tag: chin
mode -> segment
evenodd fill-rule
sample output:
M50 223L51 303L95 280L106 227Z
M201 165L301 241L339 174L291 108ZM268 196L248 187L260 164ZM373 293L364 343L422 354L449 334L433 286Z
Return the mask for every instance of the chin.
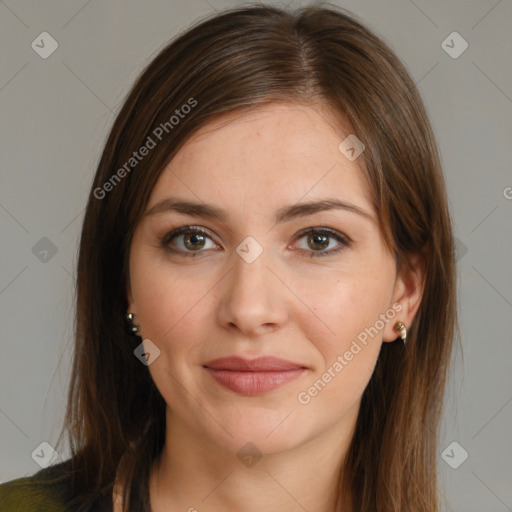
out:
M217 416L218 421L224 426L226 430L219 428L215 432L209 431L209 438L223 450L235 455L248 443L254 445L261 454L272 454L287 451L307 442L309 438L309 428L306 423L298 421L299 419L292 407L271 410L262 407L238 408L236 416Z

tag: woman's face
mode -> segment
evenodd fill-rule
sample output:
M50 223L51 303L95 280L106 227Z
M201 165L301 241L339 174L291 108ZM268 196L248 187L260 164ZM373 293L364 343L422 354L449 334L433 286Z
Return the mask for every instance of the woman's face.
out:
M361 396L372 374L382 342L398 338L392 327L399 320L409 323L416 309L406 281L396 276L394 257L384 245L361 169L361 158L354 159L350 149L340 150L339 145L351 133L349 128L334 125L326 110L312 107L275 104L231 116L201 129L181 149L160 176L152 192L145 215L135 231L130 254L129 311L134 312L149 360L149 372L168 406L168 427L236 454L248 441L263 453L273 453L297 447L324 435L348 436L356 418ZM192 203L196 206L176 206L172 203ZM192 226L172 236L173 230Z

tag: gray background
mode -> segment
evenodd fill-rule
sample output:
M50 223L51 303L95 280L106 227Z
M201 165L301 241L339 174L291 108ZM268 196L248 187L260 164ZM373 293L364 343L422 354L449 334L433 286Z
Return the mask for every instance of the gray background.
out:
M2 65L0 76L2 167L0 196L1 254L0 283L1 346L0 371L0 482L35 473L40 468L31 455L43 441L55 445L64 411L72 343L74 265L78 238L89 188L106 135L124 97L144 65L173 37L197 18L242 3L219 0L165 1L5 1L0 2L0 22ZM352 11L389 43L407 66L425 100L440 147L458 243L459 306L463 349L455 357L455 369L450 382L439 452L439 470L446 499L445 510L465 512L512 511L512 343L511 229L512 219L512 69L512 4L510 0L393 0L341 1L336 3ZM50 33L60 46L51 56L43 60L30 45L44 30ZM455 30L470 46L454 59L440 45ZM459 50L461 40L445 43ZM469 456L457 469L451 468L463 461L464 449Z

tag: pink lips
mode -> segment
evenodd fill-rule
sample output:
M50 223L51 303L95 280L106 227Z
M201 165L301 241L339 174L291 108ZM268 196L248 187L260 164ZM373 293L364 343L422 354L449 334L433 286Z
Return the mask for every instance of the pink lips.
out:
M274 357L267 356L250 360L239 357L229 357L217 359L206 363L204 367L216 381L228 389L241 394L254 396L276 389L300 377L307 370L304 366Z

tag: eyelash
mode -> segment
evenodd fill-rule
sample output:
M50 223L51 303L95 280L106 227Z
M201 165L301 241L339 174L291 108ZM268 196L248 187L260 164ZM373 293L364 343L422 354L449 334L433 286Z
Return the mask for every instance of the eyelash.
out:
M302 252L310 253L310 258L321 257L336 254L345 248L350 246L351 240L347 237L327 228L307 228L298 233L297 240L311 234L317 234L327 236L335 239L340 242L340 246L334 249L327 251L314 251L298 250ZM161 237L159 241L161 246L167 251L171 253L182 255L186 257L193 257L205 251L184 251L170 247L170 242L179 235L186 234L199 234L211 238L207 231L201 228L192 226L184 226L174 230L167 234Z

